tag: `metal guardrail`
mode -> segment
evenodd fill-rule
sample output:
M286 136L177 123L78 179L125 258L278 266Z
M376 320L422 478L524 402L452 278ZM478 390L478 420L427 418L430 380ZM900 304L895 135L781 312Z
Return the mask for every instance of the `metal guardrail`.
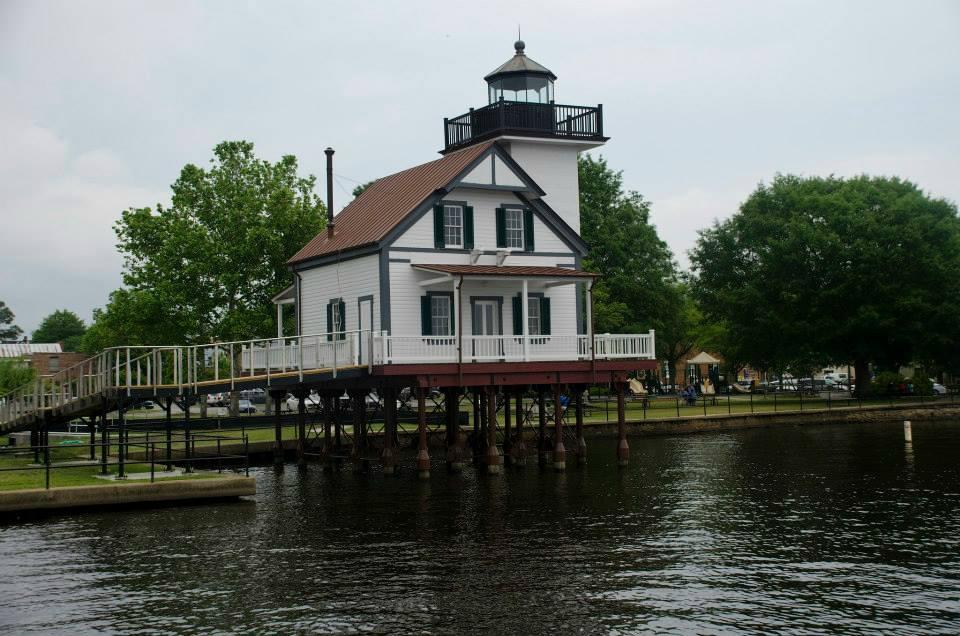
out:
M169 468L174 464L185 464L189 474L195 464L215 464L218 472L222 473L225 462L241 463L240 469L249 477L249 439L247 435L233 436L202 434L191 434L187 432L184 438L176 442L184 447L183 456L173 459L171 440L162 440L112 441L105 435L100 442L93 440L88 444L43 444L0 448L0 460L10 456L33 454L34 463L21 466L0 466L0 474L12 472L44 471L44 489L51 488L51 471L79 468L97 467L101 475L109 474L108 467L117 466L117 479L126 479L127 467L132 464L149 464L150 483L156 482L157 464ZM90 447L90 458L86 460L54 462L52 455L57 452L76 450ZM223 442L242 442L243 454L227 454L222 452ZM131 449L143 449L143 458L130 459ZM197 440L209 442L208 446L201 445L201 453L196 452ZM215 442L216 453L203 453L204 448L212 448ZM116 449L116 460L109 460L110 449ZM99 461L95 456L96 449L102 451ZM158 445L162 448L159 457L157 451Z

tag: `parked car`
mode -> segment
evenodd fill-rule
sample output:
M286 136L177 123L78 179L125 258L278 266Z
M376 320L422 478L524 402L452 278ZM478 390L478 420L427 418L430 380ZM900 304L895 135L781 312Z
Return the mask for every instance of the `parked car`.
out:
M936 395L946 395L948 391L946 387L932 379L930 379L932 386L933 393Z
M255 404L264 404L266 401L266 393L265 389L259 388L241 390L239 395L240 399L246 399Z
M239 413L248 414L255 414L257 410L253 403L248 399L239 399Z
M307 410L319 410L321 403L321 398L315 391L311 391L304 401ZM298 411L298 398L291 394L287 396L285 401L286 409L289 411Z
M139 400L130 405L129 409L152 409L156 407L155 403L151 400Z
M206 402L207 406L219 407L228 406L230 399L229 393L214 393L206 396Z

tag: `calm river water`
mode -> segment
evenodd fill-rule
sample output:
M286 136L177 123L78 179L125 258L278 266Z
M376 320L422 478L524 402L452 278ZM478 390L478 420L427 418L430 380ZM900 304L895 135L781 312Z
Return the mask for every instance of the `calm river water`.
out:
M60 516L0 526L0 631L7 633L266 634L357 632L612 633L959 633L960 629L960 422L916 422L912 447L904 445L901 425L823 426L633 440L631 467L616 468L612 442L592 442L589 468L559 475L533 467L498 478L448 476L439 465L430 483L419 483L410 470L397 478L323 473L318 467L257 470L260 493L253 502Z

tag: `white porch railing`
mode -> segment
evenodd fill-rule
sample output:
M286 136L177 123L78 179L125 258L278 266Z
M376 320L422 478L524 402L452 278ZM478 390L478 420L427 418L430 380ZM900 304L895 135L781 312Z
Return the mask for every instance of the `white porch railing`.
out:
M599 334L594 336L595 352L590 351L589 335L545 335L531 336L507 335L485 336L464 336L460 339L454 336L393 336L379 333L374 336L375 348L374 364L408 364L449 362L490 362L547 361L603 359L654 359L654 335L652 331L646 334ZM462 359L458 355L458 342L463 344Z
M513 336L398 336L368 331L361 331L183 346L151 346L110 348L74 366L49 376L43 376L0 397L0 431L6 430L11 422L84 399L97 399L116 392L142 395L175 388L177 394L202 393L207 386L214 390L233 389L236 382L257 383L269 387L278 376L303 380L304 374L322 370L336 376L340 369L392 364L453 363L581 360L598 359L654 359L654 334L595 334L592 352L588 335Z

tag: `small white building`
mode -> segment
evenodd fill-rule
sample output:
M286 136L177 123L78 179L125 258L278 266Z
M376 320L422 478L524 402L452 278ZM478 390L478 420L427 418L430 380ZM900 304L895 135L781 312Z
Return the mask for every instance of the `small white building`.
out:
M337 215L326 229L289 260L296 281L293 289L274 300L295 304L298 334L372 332L371 347L360 346L359 360L374 355L374 364L558 361L603 358L653 359L653 334L591 336L590 288L595 275L582 271L581 261L589 249L580 236L577 154L604 144L602 107L566 106L553 103L554 74L526 56L522 41L517 43L515 56L485 78L489 87L490 104L444 121L445 147L440 158L377 180Z

